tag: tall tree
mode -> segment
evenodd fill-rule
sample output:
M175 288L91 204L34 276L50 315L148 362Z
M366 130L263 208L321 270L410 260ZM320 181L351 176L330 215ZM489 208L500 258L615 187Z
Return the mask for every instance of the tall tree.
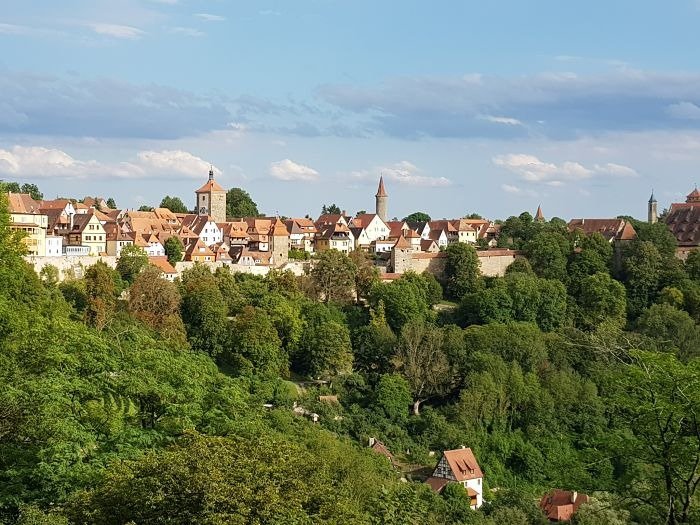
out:
M353 298L353 292L355 285L355 279L357 272L357 267L353 261L346 255L336 250L327 250L322 252L317 256L315 264L311 271L311 277L314 284L325 302L350 302Z
M159 207L168 209L174 213L188 213L188 208L179 197L173 197L166 195L162 200Z
M252 199L248 192L240 188L231 188L227 193L226 199L227 209L226 211L227 217L233 218L250 217L256 217L260 215L257 205Z
M654 301L658 292L663 265L663 258L654 244L648 241L635 241L625 251L625 256L623 260L623 277L628 293L628 302L629 312L634 318Z
M185 325L190 343L193 349L204 352L215 358L222 353L226 343L227 333L227 306L214 277L207 267L200 265L195 266L183 272L180 288L182 297L181 310L182 319Z
M480 261L477 253L473 246L463 243L455 243L447 246L445 251L447 255L445 267L446 292L447 296L455 300L461 300L467 293L474 292L477 288L480 273L479 269L480 265Z
M21 187L21 193L26 193L30 195L33 199L38 201L42 200L44 196L42 192L41 192L36 184L24 183Z
M622 490L641 505L648 505L656 511L666 525L689 523L693 501L700 483L700 360L693 360L684 365L671 354L644 352L634 352L632 362L617 368L618 372L612 372L615 389L611 402L617 421L628 431L619 435L616 452L627 460L626 467L635 474Z
M327 214L338 215L342 213L340 207L334 203L326 206L325 203L322 207L321 213L323 214Z
M408 323L402 328L395 356L395 365L397 369L407 380L411 388L413 399L413 413L418 416L421 404L432 396L445 393L451 385L452 379L452 371L446 355L443 350L443 334L439 328L419 320L415 320Z
M347 326L335 321L330 321L325 323L308 327L307 332L302 340L302 346L307 358L307 371L313 377L327 379L349 374L352 370L353 358L349 332Z
M175 236L171 236L165 241L164 246L164 250L168 260L170 264L174 265L176 263L182 261L183 257L184 249L182 242L179 237Z
M287 359L282 351L281 342L270 318L263 310L249 306L246 306L233 322L231 327L230 344L223 357L239 371L259 374L265 376L275 377L285 372L288 367Z
M134 245L128 245L123 248L117 262L116 268L123 280L131 284L139 273L148 265L148 256L142 248Z
M106 202L107 206L111 209L117 209L117 206L115 200L111 197L109 197Z
M538 276L550 279L557 279L561 281L565 281L567 274L567 259L571 251L569 241L561 234L553 232L541 232L536 235L526 244L525 249L527 257L533 269Z
M86 270L85 281L87 300L87 304L85 312L85 322L101 331L114 313L116 302L116 289L113 272L104 262L100 261Z

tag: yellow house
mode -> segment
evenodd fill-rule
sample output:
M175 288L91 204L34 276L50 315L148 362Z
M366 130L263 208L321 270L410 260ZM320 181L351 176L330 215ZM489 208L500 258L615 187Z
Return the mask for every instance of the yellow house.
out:
M67 229L58 230L66 241L63 245L70 246L78 246L89 247L89 255L94 256L106 253L106 233L102 224L91 210L84 214L79 213L72 217Z
M29 194L8 193L9 208L10 214L10 228L17 231L21 231L26 234L23 240L27 247L27 254L34 256L46 256L46 233L48 225L48 216L40 212L39 207L39 202L33 200Z

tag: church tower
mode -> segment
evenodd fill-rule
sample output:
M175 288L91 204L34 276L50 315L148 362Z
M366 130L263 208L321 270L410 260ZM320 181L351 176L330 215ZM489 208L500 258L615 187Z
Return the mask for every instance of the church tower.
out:
M388 219L388 195L386 192L383 181L383 176L380 176L378 190L375 196L375 212L385 223Z
M213 166L209 172L209 176L208 180L201 188L196 191L196 206L195 211L197 215L204 216L210 215L216 223L226 222L226 190L217 183L214 179Z
M657 202L652 189L652 193L648 202L648 222L651 224L658 222L658 217Z

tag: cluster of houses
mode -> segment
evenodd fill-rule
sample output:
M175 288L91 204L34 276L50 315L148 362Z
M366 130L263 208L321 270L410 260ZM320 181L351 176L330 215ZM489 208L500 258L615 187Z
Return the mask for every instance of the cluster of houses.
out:
M482 270L486 259L502 260L492 268L496 275L518 254L508 251L495 249L500 232L500 225L485 219L434 220L419 222L388 219L388 195L381 177L375 199L375 213L364 213L351 217L344 212L337 214L323 214L317 218L248 217L234 218L226 216L226 191L215 179L212 170L206 183L196 191L195 213L175 213L165 208L143 211L111 209L103 199L86 198L81 202L64 199L35 201L29 194L8 193L12 228L24 231L28 254L33 257L90 256L119 256L124 247L131 245L141 247L150 257L164 257L167 239L177 236L184 248L184 260L195 262L220 262L250 266L282 267L288 262L289 254L308 254L333 249L346 253L359 249L374 254L389 273L400 274L410 269L421 271L431 267L424 261L437 258L443 248L452 243L468 243L481 247ZM672 204L665 221L678 240L680 257L700 245L700 192L696 188L683 203ZM637 236L630 221L619 219L575 219L569 222L570 230L580 230L587 234L597 232L616 245L633 239ZM652 195L648 204L649 222L659 221L656 198ZM543 211L539 207L534 220L544 221Z

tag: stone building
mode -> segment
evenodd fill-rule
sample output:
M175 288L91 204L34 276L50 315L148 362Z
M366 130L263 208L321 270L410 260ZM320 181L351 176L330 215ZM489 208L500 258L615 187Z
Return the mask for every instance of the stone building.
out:
M219 223L226 222L226 190L214 180L214 173L212 167L209 172L209 176L208 180L201 188L196 191L196 210L197 215L204 216L208 215L212 217L214 222Z

